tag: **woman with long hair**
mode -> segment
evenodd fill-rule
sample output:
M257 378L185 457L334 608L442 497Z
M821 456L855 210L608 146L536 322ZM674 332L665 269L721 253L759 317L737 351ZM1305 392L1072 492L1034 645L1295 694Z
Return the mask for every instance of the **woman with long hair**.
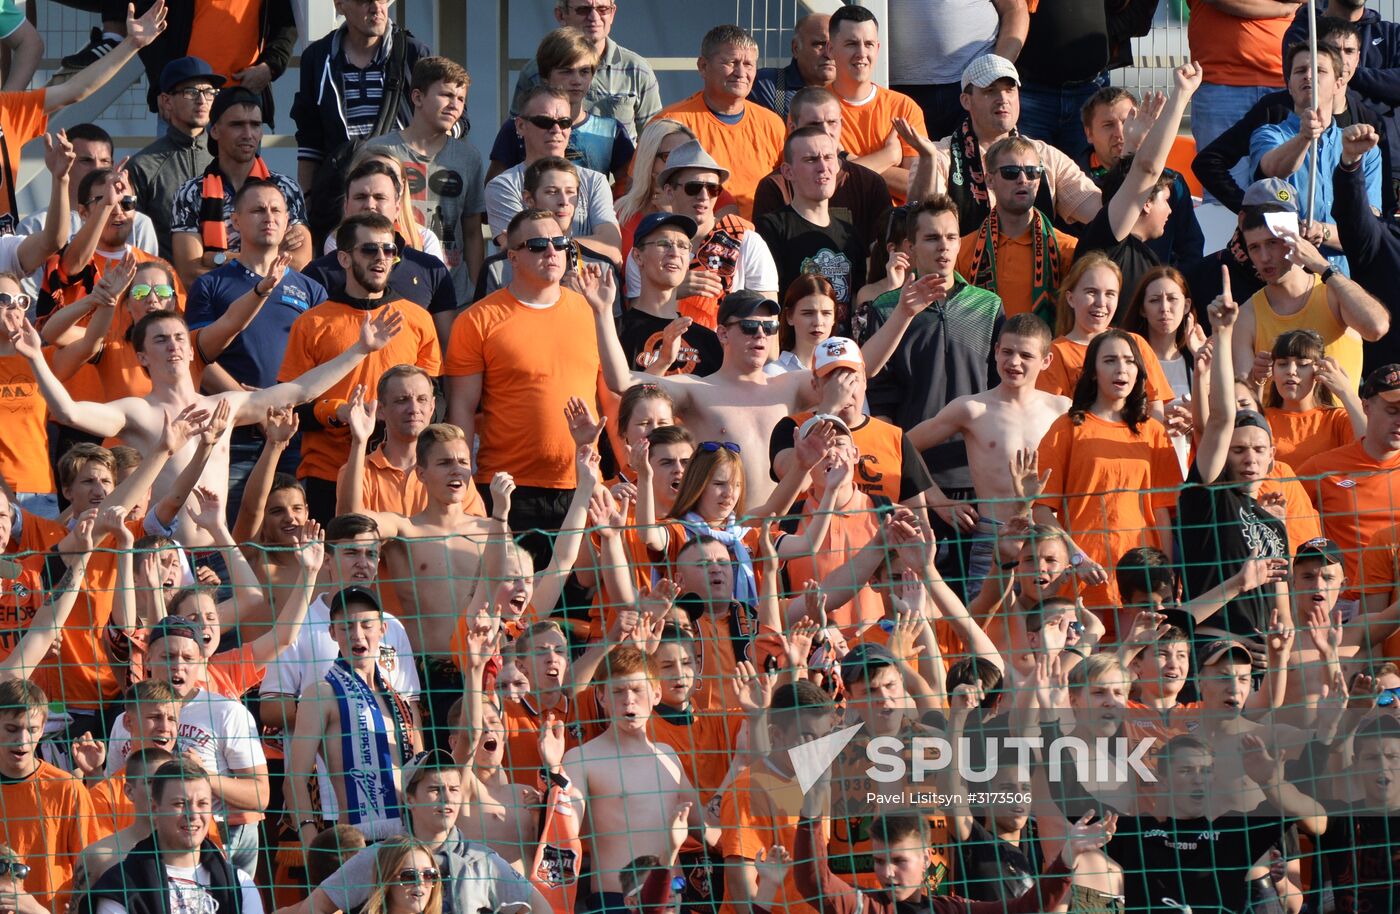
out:
M1275 340L1272 350L1272 381L1266 389L1264 414L1272 431L1276 457L1296 467L1315 454L1349 444L1364 435L1366 424L1364 407L1357 394L1356 384L1347 376L1336 360L1325 353L1325 344L1320 334L1310 329L1297 329L1282 334Z
M1183 417L1189 416L1195 351L1207 340L1192 312L1189 288L1184 276L1174 267L1163 265L1149 269L1139 282L1123 319L1123 328L1142 337L1159 364L1174 394L1164 406L1164 412L1180 411ZM1184 472L1187 472L1191 440L1186 433L1171 436Z
M858 314L861 307L870 303L883 294L900 288L908 277L911 264L911 242L909 237L911 208L907 205L891 208L884 222L882 234L872 245L870 265L866 282L858 291L852 303L852 314Z
M367 146L359 150L352 159L347 174L366 161L379 160L390 166L399 177L399 212L392 216L396 230L403 238L407 246L444 261L445 256L441 241L432 231L418 222L412 203L410 184L408 173L402 161L384 149ZM322 253L328 253L335 250L334 232L327 239Z
M790 284L785 294L779 316L779 338L780 352L776 360L765 365L765 373L772 375L811 368L817 345L832 335L836 313L835 290L830 282L819 274L802 274Z
M1090 610L1116 610L1120 602L1111 570L1128 549L1149 545L1167 552L1171 549L1169 514L1182 478L1180 467L1164 426L1149 415L1141 346L1133 335L1120 329L1106 329L1088 343L1085 366L1074 389L1070 411L1052 424L1039 446L1039 469L1046 482L1034 509L1038 523L1057 523L1069 532L1084 555L1110 573L1108 582L1080 592ZM1117 630L1112 612L1104 619L1110 639Z
M359 914L442 914L442 894L441 877L436 860L423 845L407 835L399 835L380 842L376 856L374 888Z

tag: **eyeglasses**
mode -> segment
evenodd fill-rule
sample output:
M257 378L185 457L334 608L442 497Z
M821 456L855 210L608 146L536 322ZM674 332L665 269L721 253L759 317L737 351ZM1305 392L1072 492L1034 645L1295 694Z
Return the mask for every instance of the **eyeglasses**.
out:
M516 250L525 249L532 253L542 253L551 248L556 251L565 251L569 245L569 239L565 236L545 237L541 236L527 239L514 247Z
M1018 176L1023 174L1029 182L1038 180L1044 175L1045 169L1040 165L1002 165L997 170L1002 178L1008 180L1015 180Z
M595 14L600 18L606 18L610 16L616 11L616 4L599 4L597 5L574 5L569 7L570 11L577 17L588 18Z
M683 183L682 188L687 195L693 197L699 197L703 191L711 198L718 197L723 188L723 184L716 182L691 181Z
M26 310L30 307L32 300L30 296L24 294L14 295L7 293L0 293L0 310Z
M356 246L354 250L363 256L371 258L382 257L388 259L393 259L399 256L399 248L397 244L391 243L380 243L366 242Z
M744 334L748 336L757 336L761 335L772 336L778 333L779 325L777 321L763 321L751 319L728 322L725 326L736 327Z
M654 248L668 254L676 252L686 253L692 250L692 244L688 241L656 241L654 242L646 242L633 246L637 248L644 248L649 247Z
M1376 705L1379 707L1388 707L1395 704L1400 701L1400 687L1383 690L1376 699Z
M552 118L544 115L527 116L522 116L522 120L535 126L536 128L547 131L554 127L558 128L562 131L566 131L570 129L573 122L571 118L567 117Z
M699 446L699 450L708 453L715 453L722 449L737 454L741 454L741 448L739 444L731 441L704 441Z
M118 201L118 204L123 211L130 212L135 210L137 203L137 198L132 195L122 196ZM90 199L85 205L91 207L99 204L106 198L103 194Z
M415 885L421 882L430 885L438 881L440 877L439 871L434 868L413 869L409 868L400 871L397 875L396 884L407 886Z
M5 859L0 861L0 877L8 875L13 877L17 881L23 881L31 873L31 866L12 860Z
M159 299L166 300L173 298L175 290L172 286L164 284L151 285L147 284L136 284L131 287L129 294L134 301L141 301L153 294Z
M212 101L217 95L218 90L212 87L188 87L183 89L178 90L174 93L188 101L196 101L200 99L208 100Z

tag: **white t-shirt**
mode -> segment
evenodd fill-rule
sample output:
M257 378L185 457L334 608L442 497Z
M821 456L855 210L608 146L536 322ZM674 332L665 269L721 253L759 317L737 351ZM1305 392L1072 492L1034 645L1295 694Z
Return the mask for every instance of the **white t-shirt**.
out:
M419 249L422 253L432 256L445 263L443 246L440 239L432 230L420 225L418 229L421 245ZM337 250L334 233L330 233L323 247L323 254L327 254Z
M127 242L153 256L160 256L155 228L149 216L139 211L134 211L131 215L131 234ZM18 223L15 233L19 235L30 235L42 230L46 224L47 208L27 216ZM70 209L69 241L81 226L83 221L75 209Z
M181 706L175 753L178 757L188 749L196 750L207 771L225 776L233 771L265 765L266 759L256 724L252 715L241 703L202 689ZM130 750L130 735L125 712L114 723L109 740L105 774L110 776L123 769Z
M262 696L277 695L300 697L324 679L338 655L338 649L329 631L330 617L326 594L321 594L309 606L305 620L296 640L269 664L260 692ZM392 615L385 613L386 630L380 646L379 665L391 687L399 694L408 699L416 698L421 689L419 676L414 661L412 648L403 624Z
M591 169L578 166L579 188L571 226L563 227L566 233L575 236L592 236L602 224L618 224L613 203L611 188L605 176ZM523 201L525 164L521 163L503 172L488 183L485 192L488 221L493 238L504 232L513 217L524 209Z
M166 871L169 888L169 899L167 907L170 914L217 914L216 900L203 888L211 883L207 868L201 865L193 868L167 866ZM235 869L242 898L241 914L265 914L260 894L252 879L243 871ZM127 908L116 901L104 898L99 900L96 909L97 914L126 914Z
M745 290L765 291L780 293L778 269L768 246L756 230L746 230L741 238L738 259L729 292ZM635 248L627 257L625 280L625 294L628 299L636 298L640 293L640 268L635 261Z

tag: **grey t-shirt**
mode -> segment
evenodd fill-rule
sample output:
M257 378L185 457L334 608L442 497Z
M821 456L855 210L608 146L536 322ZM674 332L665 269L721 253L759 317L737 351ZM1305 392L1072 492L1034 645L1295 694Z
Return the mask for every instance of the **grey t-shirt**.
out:
M482 910L494 911L505 905L531 902L533 888L529 881L518 873L500 856L485 846L466 841L456 828L451 836L434 854L439 870L447 873L442 895L442 914L477 914ZM380 845L373 844L358 852L319 886L340 911L355 911L367 901L375 885L376 859Z
M578 171L580 187L571 226L564 228L569 234L577 236L590 236L603 224L618 222L614 208L611 190L606 178L597 171L579 167ZM503 233L513 217L524 209L523 196L523 182L526 165L522 163L503 172L486 185L486 199L488 220L493 237Z
M464 261L464 238L461 227L462 216L486 213L485 186L485 168L482 155L467 141L450 138L431 160L418 154L405 142L399 130L372 140L371 146L384 149L403 163L408 174L410 199L420 223L437 235L443 245L443 258L453 278L458 303L468 302L475 277L470 277Z

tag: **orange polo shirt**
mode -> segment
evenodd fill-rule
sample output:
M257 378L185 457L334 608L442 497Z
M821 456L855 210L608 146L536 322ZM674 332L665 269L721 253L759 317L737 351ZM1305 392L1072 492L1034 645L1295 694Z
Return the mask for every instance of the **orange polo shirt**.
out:
M367 454L362 479L362 499L365 510L411 516L420 512L427 507L427 494L414 468L402 470L387 461L382 446ZM474 488L470 488L464 503L466 513L481 517L488 516L480 495ZM342 466L337 477L339 486L345 484L347 467Z
M999 232L995 241L995 291L1001 299L1007 317L1032 311L1034 260L1031 229L1016 238ZM961 240L956 266L956 271L970 282L975 281L971 271L980 228L964 236ZM1058 249L1056 260L1059 266L1059 275L1064 276L1073 260L1077 245L1076 238L1052 228Z
M1357 598L1365 577L1361 565L1361 551L1378 532L1400 520L1396 510L1400 495L1400 451L1384 460L1377 460L1365 451L1363 440L1313 456L1296 470L1320 514L1325 535L1336 543L1344 553L1346 576L1350 585L1343 598Z

